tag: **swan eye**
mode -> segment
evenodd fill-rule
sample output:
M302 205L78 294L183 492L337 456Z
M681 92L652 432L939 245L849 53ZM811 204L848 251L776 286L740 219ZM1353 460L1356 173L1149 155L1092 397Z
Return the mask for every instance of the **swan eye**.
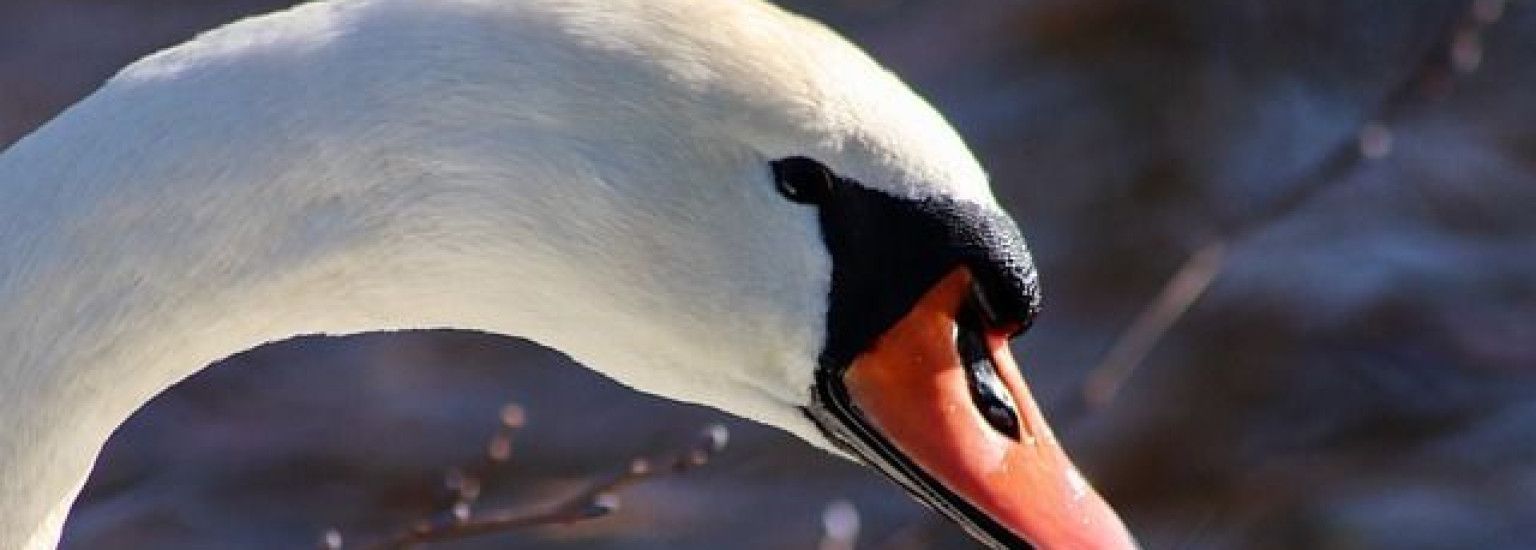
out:
M777 188L782 195L794 202L805 204L819 204L830 196L838 180L837 176L829 169L818 161L805 157L790 157L770 162Z

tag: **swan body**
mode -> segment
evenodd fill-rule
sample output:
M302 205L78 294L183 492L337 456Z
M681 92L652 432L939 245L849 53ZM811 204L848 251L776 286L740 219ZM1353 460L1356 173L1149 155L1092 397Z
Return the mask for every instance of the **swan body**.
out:
M236 23L132 64L96 92L0 155L0 471L0 549L50 549L94 459L110 433L145 401L197 370L233 353L296 335L449 327L521 336L540 342L641 391L713 406L787 430L828 449L835 445L805 413L825 339L834 266L816 210L783 199L767 166L776 158L810 156L872 192L906 201L940 200L996 210L983 171L944 120L889 73L821 26L755 1L625 0L328 0Z

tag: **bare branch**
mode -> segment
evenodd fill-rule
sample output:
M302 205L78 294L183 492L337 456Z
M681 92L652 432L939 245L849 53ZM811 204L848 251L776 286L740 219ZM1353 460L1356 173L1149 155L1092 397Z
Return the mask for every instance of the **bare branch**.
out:
M1216 241L1203 247L1191 256L1117 340L1100 364L1091 372L1083 388L1083 397L1089 409L1097 409L1107 405L1115 398L1127 377L1144 359L1160 339L1202 294L1223 268L1226 255L1226 242Z
M1469 0L1460 19L1452 23L1416 69L1395 91L1386 97L1375 118L1364 123L1352 138L1342 142L1307 175L1287 187L1287 192L1224 228L1222 235L1196 250L1136 317L1085 380L1080 395L1090 411L1102 408L1113 402L1125 382L1155 346L1199 299L1226 267L1227 252L1248 236L1291 214L1357 170L1364 162L1387 158L1392 152L1394 135L1387 122L1396 118L1419 98L1442 99L1451 92L1451 76L1473 73L1482 65L1482 32L1502 17L1507 0Z
M371 548L404 549L423 543L453 540L538 526L567 524L607 516L619 507L618 491L638 483L664 475L683 473L705 464L723 450L728 440L728 432L724 426L714 425L707 428L693 443L682 449L658 459L635 458L627 467L591 483L586 489L535 512L499 510L472 515L466 508L442 518L422 522Z
M450 470L446 483L455 495L454 503L442 514L421 521L381 540L356 546L358 548L381 550L407 549L422 544L455 540L533 527L568 524L603 517L617 510L620 504L618 492L628 487L660 476L683 473L706 464L726 447L729 431L722 425L710 425L692 442L680 449L651 458L641 457L632 459L626 467L602 476L591 482L581 491L550 503L514 509L474 510L474 504L481 492L480 480L494 467L507 461L510 454L510 430L523 424L522 410L512 404L502 410L502 428L491 440L481 463L471 468ZM344 547L341 533L333 528L322 535L320 547L329 550L339 550Z

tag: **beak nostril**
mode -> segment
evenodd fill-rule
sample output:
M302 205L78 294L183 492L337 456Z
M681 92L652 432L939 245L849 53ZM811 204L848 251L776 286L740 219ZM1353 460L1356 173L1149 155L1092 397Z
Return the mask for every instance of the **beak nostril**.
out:
M984 322L979 311L969 300L957 314L956 348L966 375L973 403L980 415L998 432L1016 441L1021 439L1020 422L1016 404L1010 392L999 376L992 356L986 344Z

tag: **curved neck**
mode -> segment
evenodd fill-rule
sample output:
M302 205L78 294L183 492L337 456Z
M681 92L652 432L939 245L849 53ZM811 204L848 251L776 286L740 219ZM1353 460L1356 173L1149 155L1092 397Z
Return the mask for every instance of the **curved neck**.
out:
M637 72L626 48L595 53L579 36L550 31L535 14L508 8L509 30L488 31L472 4L324 1L230 27L143 60L0 156L0 511L0 549L50 547L102 443L125 418L156 393L224 356L293 335L421 328L459 328L528 337L641 390L722 408L821 441L797 408L805 404L822 335L829 268L812 213L778 199L768 181L761 153L741 140L722 139L720 123L670 102L707 91L661 73ZM614 86L629 86L648 101L614 101ZM731 120L751 118L727 108ZM418 7L441 17L417 17Z
M780 426L798 426L793 389L808 388L783 374L784 342L756 343L753 331L722 322L708 307L736 308L730 318L748 325L779 321L749 314L774 311L772 286L752 285L764 295L724 288L680 288L668 271L698 236L669 234L637 224L654 217L611 183L624 166L608 167L557 149L533 149L520 165L506 150L482 156L530 170L488 182L482 166L449 161L472 150L426 151L389 132L379 141L328 142L272 124L206 114L134 113L121 85L95 95L0 156L0 427L0 548L50 548L101 446L115 428L147 400L187 376L232 353L299 334L451 327L523 336L548 345L639 389L718 406ZM722 259L716 264L691 263L691 269L743 270L739 273L706 274L709 280L742 281L762 265ZM730 212L715 220L703 209L694 221L715 240L729 238ZM718 361L733 354L755 356L760 364ZM801 345L815 345L814 327L807 327ZM698 192L702 204L728 200ZM722 296L748 304L709 304ZM708 394L695 381L709 377Z
M72 500L109 434L144 402L176 382L231 353L298 334L447 326L507 330L524 324L520 314L537 315L538 302L498 311L494 324L486 320L488 304L506 304L520 297L483 295L504 286L448 285L444 272L473 273L478 263L430 241L452 221L420 221L433 198L418 194L399 195L394 183L375 181L371 188L332 185L313 171L326 169L325 160L304 152L305 145L234 139L211 145L176 139L141 145L109 141L89 102L0 156L0 360L0 510L0 548L51 548ZM236 160L253 146L266 150L253 158L283 158L285 165L310 167L303 179L296 170L258 161Z

